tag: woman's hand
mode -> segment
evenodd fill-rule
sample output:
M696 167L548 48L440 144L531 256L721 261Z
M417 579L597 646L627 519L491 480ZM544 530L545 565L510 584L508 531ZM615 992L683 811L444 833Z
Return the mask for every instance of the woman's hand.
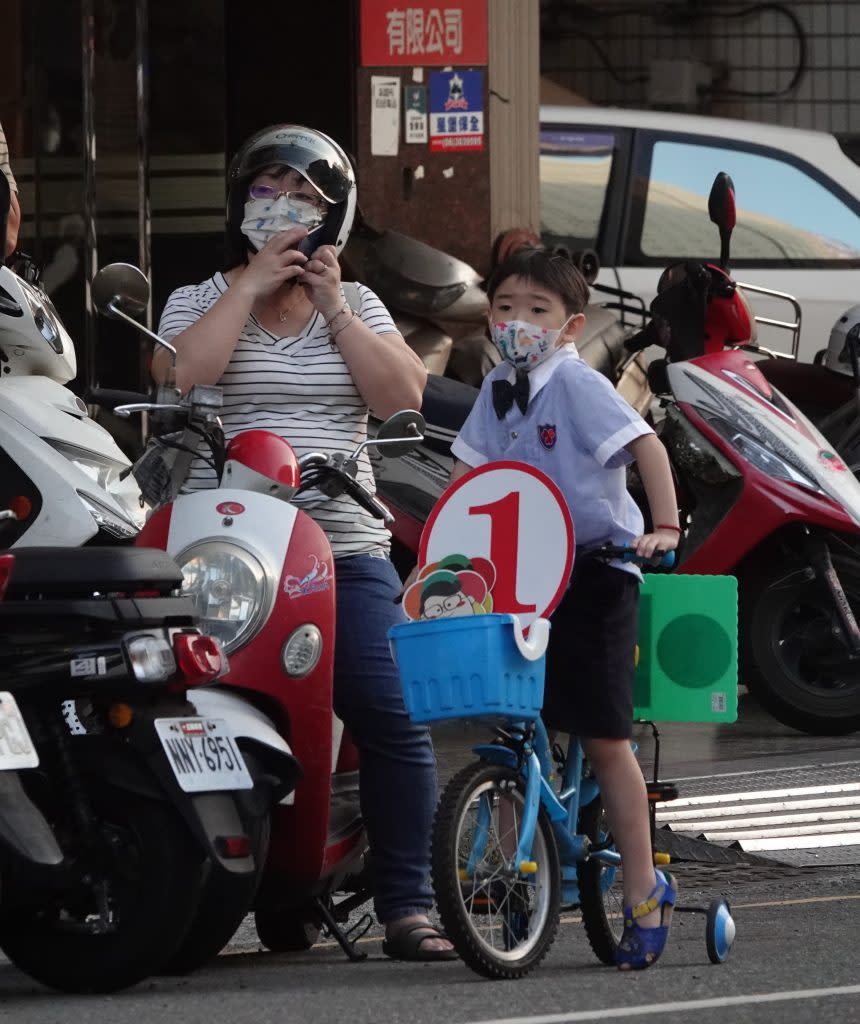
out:
M250 254L248 264L237 278L235 285L240 291L246 292L254 301L274 294L284 283L296 278L300 279L308 260L306 256L294 248L307 234L307 229L301 225L289 230L278 233L255 254Z
M677 546L681 535L674 530L658 529L651 533L644 534L634 540L633 545L637 555L644 558L651 558L657 550L663 552L674 550Z
M330 245L323 245L316 249L311 258L304 266L298 278L313 306L328 320L344 306L344 300L341 283L341 272L335 248Z

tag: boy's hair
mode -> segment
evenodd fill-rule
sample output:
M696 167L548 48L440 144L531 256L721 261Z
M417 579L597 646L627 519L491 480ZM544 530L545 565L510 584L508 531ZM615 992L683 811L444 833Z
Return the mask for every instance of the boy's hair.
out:
M526 278L558 295L569 314L581 314L589 300L589 287L583 275L566 255L541 248L526 248L518 250L503 260L491 273L486 284L486 290L491 303L500 284L509 277L514 276Z

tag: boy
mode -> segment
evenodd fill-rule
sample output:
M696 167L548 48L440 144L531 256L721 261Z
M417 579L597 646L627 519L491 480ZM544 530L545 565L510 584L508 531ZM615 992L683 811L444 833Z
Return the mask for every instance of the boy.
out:
M576 733L599 780L606 811L624 866L624 932L616 960L621 970L647 968L662 954L677 893L673 878L654 871L644 779L629 743L632 730L632 697L640 573L634 565L583 558L581 548L630 543L641 557L676 548L680 531L673 483L667 453L650 428L601 375L580 360L573 344L584 325L589 286L568 258L543 249L523 249L504 260L489 277L487 290L491 305L491 335L505 360L486 377L475 405L452 447L456 460L452 482L473 467L506 458L538 466L558 484L570 508L578 548L569 589L552 617L543 717L549 728ZM643 517L625 487L625 465L636 460L656 528L643 535Z

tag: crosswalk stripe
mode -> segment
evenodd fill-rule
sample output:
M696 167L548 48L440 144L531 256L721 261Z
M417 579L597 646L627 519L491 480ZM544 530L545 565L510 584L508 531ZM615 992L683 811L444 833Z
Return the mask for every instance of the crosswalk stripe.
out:
M674 832L720 843L738 843L744 851L804 850L840 846L860 846L860 783L835 783L831 785L796 786L791 788L704 794L656 804L658 825L667 825Z

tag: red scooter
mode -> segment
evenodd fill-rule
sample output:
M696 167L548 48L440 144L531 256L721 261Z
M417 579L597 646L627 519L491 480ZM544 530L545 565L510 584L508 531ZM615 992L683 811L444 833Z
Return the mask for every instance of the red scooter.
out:
M268 949L283 951L309 948L324 925L352 959L363 959L340 924L371 895L362 877L366 841L359 805L357 752L332 708L336 578L333 555L325 532L290 499L312 489L329 496L346 493L374 516L389 521L389 510L356 478L357 461L366 444L389 456L399 456L423 440L424 419L412 410L396 414L350 456L312 452L298 459L288 443L270 431L246 430L225 445L218 421L220 388L195 385L181 401L174 389L162 388L157 402L116 407L119 414L146 410L170 420L174 433L154 440L134 470L143 492L158 506L141 531L136 543L169 551L184 573L183 593L193 597L201 630L219 638L229 658L229 671L212 686L192 697L199 714L226 719L238 740L251 743L262 765L292 752L304 772L294 792L271 811L261 808L262 826L254 836L264 865L254 906L258 935ZM100 270L92 286L98 308L138 326L125 310L138 308L148 282L136 268L117 265ZM181 494L191 456L202 440L212 454L221 482L217 489ZM200 901L204 908L240 898L217 879ZM191 948L173 962L174 970L196 967L200 959ZM169 344L149 335L175 353Z
M736 575L739 581L741 678L778 720L809 734L844 734L860 729L860 636L856 616L860 610L860 484L814 425L764 377L749 353L724 347L750 335L752 313L725 269L734 214L732 181L720 174L711 193L709 209L723 236L723 265L689 264L669 275L651 311L657 316L650 339L665 348L669 358L651 362L648 379L666 414L659 429L673 467L684 528L677 573ZM395 513L393 553L402 572L409 570L426 515L446 485L452 463L449 446L475 397L436 379L430 383L423 408L428 420L427 439L418 451L392 465L377 468L378 490ZM702 287L697 275L708 275L708 288Z

